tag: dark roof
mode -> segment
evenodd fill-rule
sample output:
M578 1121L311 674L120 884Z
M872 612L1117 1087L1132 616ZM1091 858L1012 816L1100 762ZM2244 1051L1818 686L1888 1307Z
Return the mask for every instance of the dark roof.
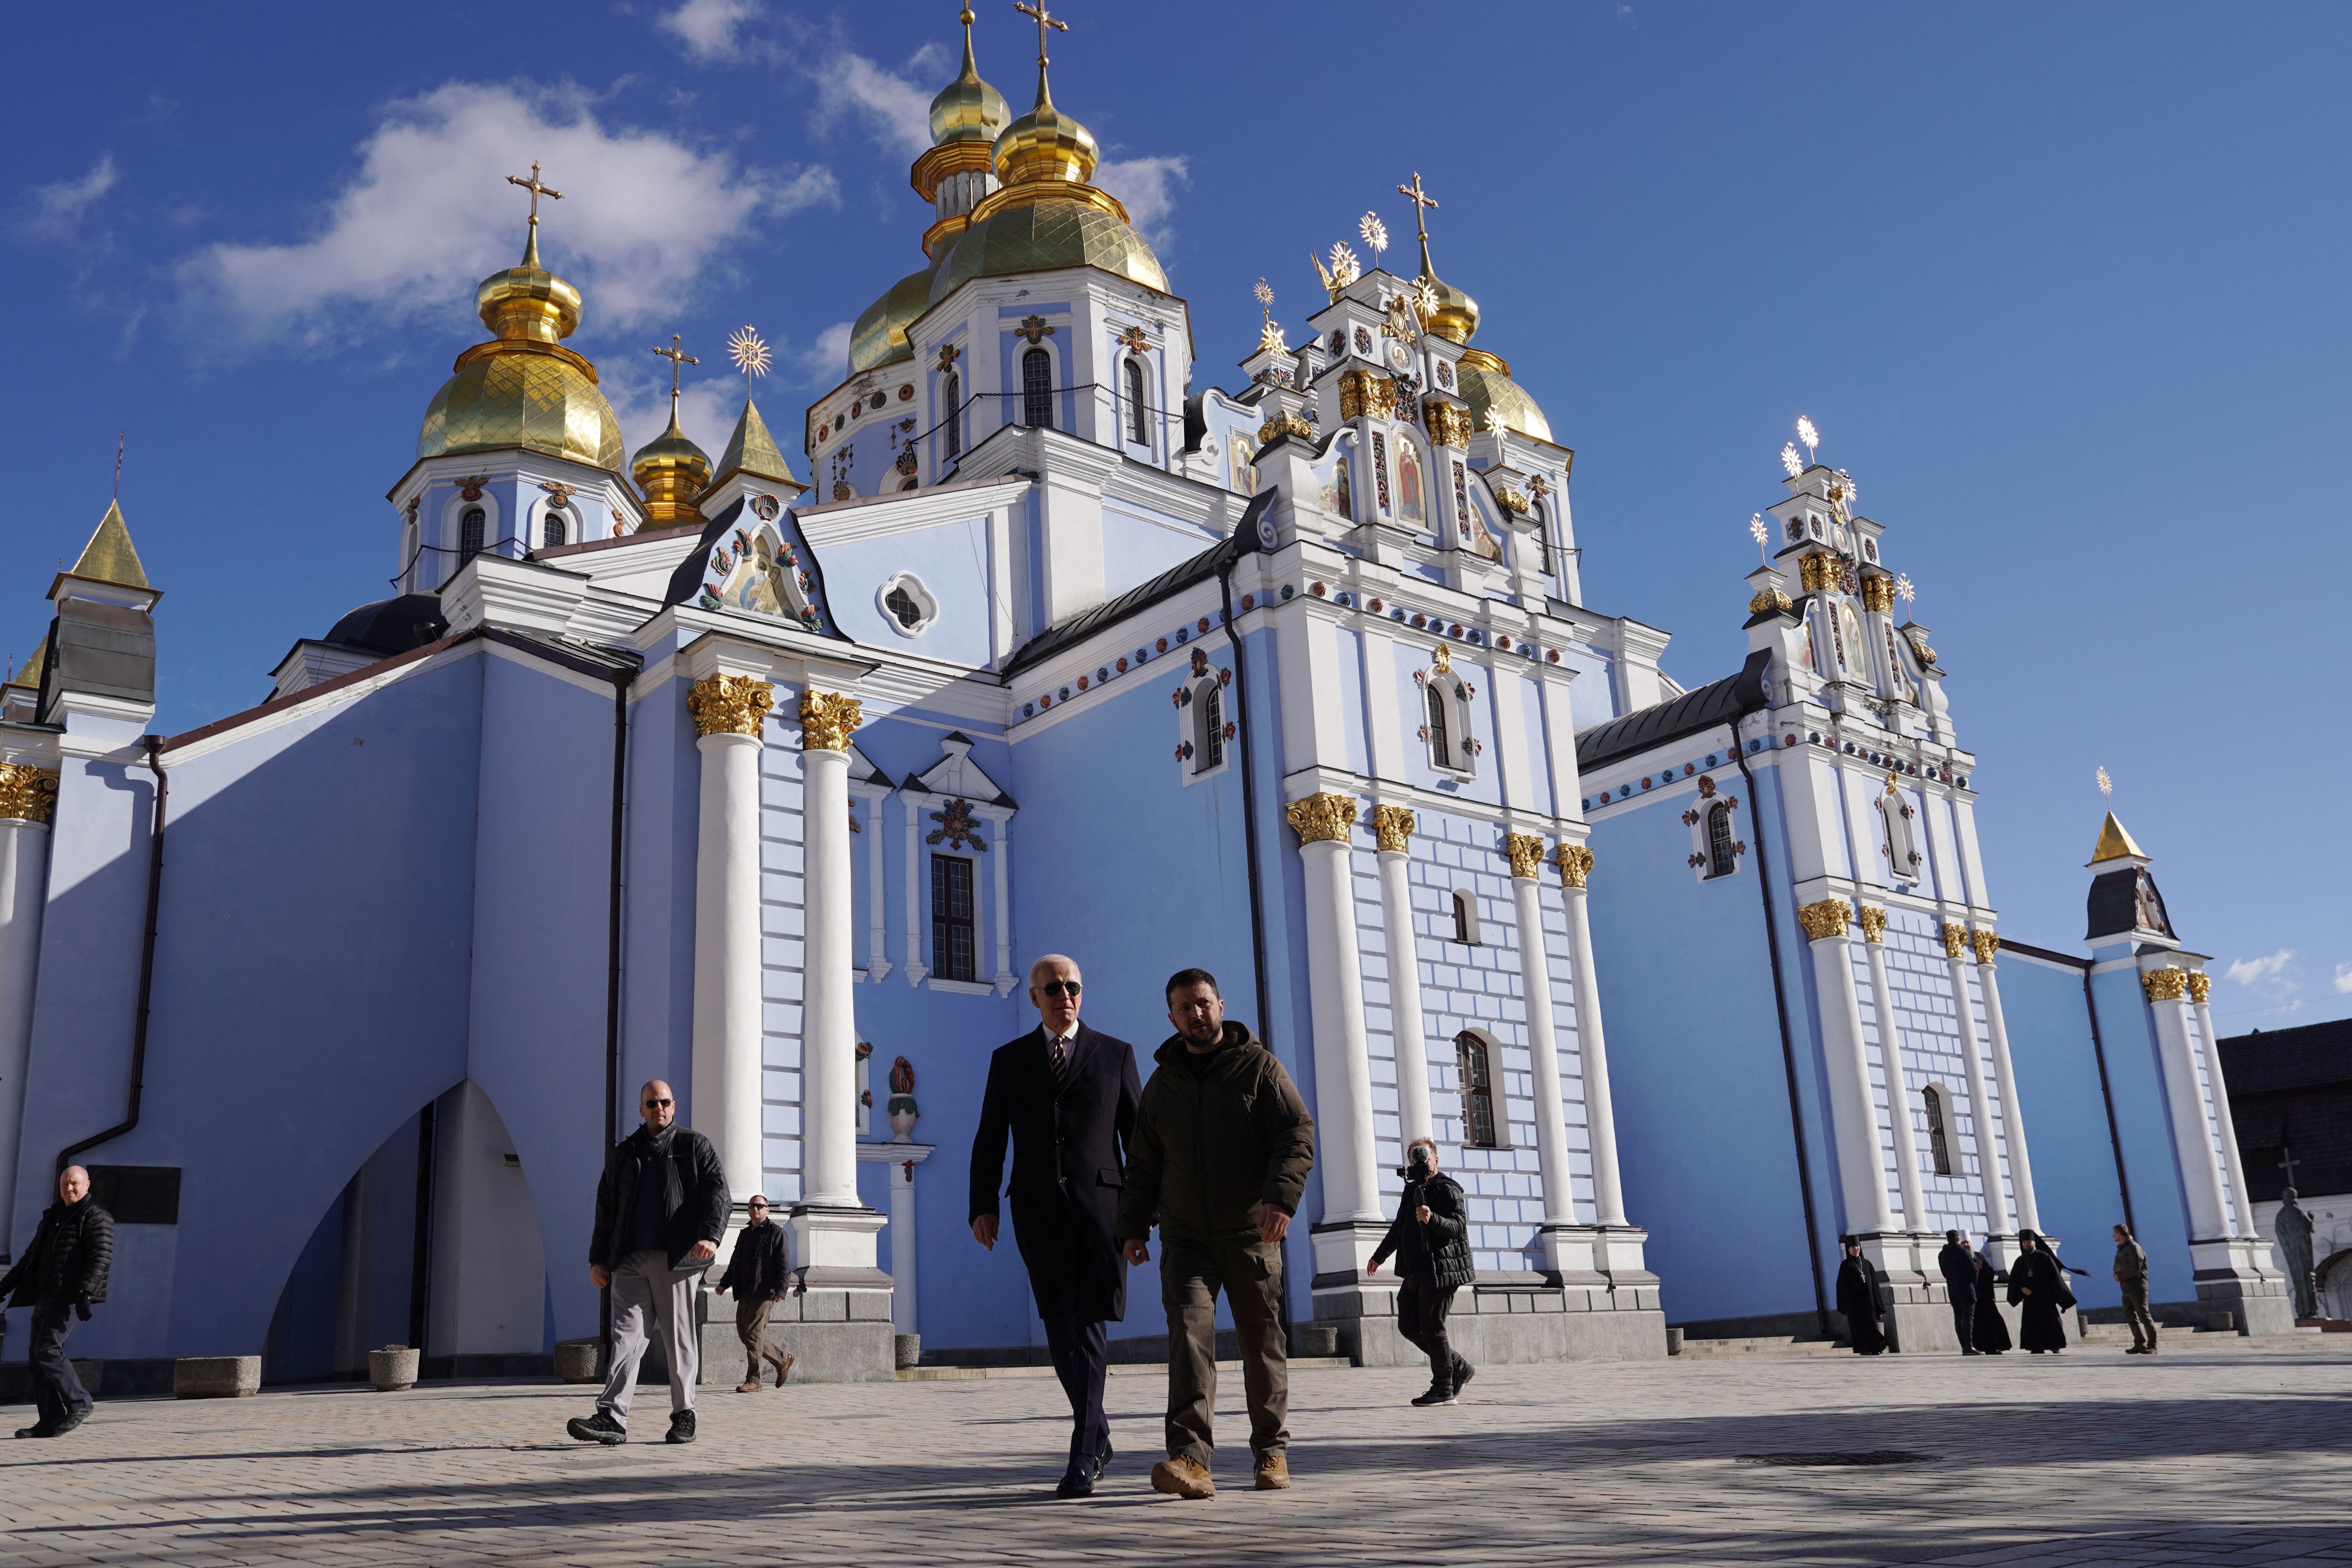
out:
M2352 1019L2340 1019L2292 1028L2260 1032L2221 1039L2218 1046L2231 1098L2341 1085L2352 1085Z
M446 635L447 628L437 594L412 594L360 605L338 620L323 640L389 655L407 652Z
M1253 498L1232 535L1216 545L1106 603L1095 606L1045 630L1021 647L1004 665L1003 677L1008 678L1081 642L1097 632L1222 572L1229 563L1261 548L1258 523L1277 492L1270 489Z
M1576 738L1579 769L1590 770L1686 735L1702 731L1767 706L1764 674L1770 657L1769 649L1752 651L1740 671L1668 700L1580 731Z

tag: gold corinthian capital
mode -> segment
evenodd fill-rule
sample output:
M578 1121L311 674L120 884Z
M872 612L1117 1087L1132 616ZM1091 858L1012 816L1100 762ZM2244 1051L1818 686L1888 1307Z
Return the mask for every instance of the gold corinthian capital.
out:
M1964 956L1969 940L1966 928L1957 924L1948 923L1940 928L1940 937L1949 958L1958 959Z
M721 734L761 735L765 716L772 706L772 685L761 679L716 672L694 684L688 696L688 706L701 738Z
M1844 900L1830 899L1800 907L1797 914L1810 942L1844 936L1852 921L1851 907Z
M1545 857L1546 844L1540 837L1516 833L1506 834L1503 847L1510 865L1512 877L1516 879L1532 879L1538 877Z
M0 818L43 824L51 822L58 786L58 773L27 764L0 763Z
M1871 943L1883 943L1887 917L1885 909L1859 905L1856 914L1863 930L1865 942Z
M1373 808L1372 825L1380 852L1408 852L1416 824L1415 814L1410 809L1387 805L1377 805Z
M2192 1002L2200 1005L2208 1003L2211 983L2211 975L2204 971L2188 973L2187 983L2188 992Z
M1311 795L1288 804L1286 816L1303 845L1318 842L1346 842L1358 815L1358 804L1353 798L1328 793Z
M1996 931L1979 928L1970 932L1970 940L1978 963L1981 965L1992 965L1995 962L2000 945L2000 939Z
M2167 967L2147 972L2142 975L2142 983L2147 1000L2152 1003L2179 1001L2188 988L2189 973L2179 967Z
M803 751L846 752L852 732L862 723L862 704L860 700L841 694L806 690L803 696L799 711L803 733Z
M1555 858L1564 888L1584 889L1594 864L1594 852L1586 846L1562 843L1557 850Z

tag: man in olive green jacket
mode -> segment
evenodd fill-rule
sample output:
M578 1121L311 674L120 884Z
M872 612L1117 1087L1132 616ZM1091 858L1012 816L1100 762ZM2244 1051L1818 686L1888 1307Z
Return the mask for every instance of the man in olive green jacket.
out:
M1156 1219L1160 1230L1162 1294L1170 1331L1170 1390L1166 1430L1169 1457L1151 1472L1154 1489L1185 1498L1213 1498L1212 1416L1216 1388L1215 1301L1220 1288L1227 1291L1241 1346L1257 1489L1286 1489L1286 1356L1281 1318L1283 1240L1313 1161L1313 1121L1282 1065L1241 1024L1226 1022L1215 979L1204 970L1187 969L1171 977L1165 991L1176 1033L1156 1053L1157 1068L1144 1087L1131 1137L1116 1232L1130 1266L1150 1261L1146 1239Z
M2122 1301L2134 1342L2126 1353L2154 1354L2158 1349L2157 1326L2148 1310L2147 1255L2124 1224L2112 1227L2117 1248L2112 1275L2121 1289Z

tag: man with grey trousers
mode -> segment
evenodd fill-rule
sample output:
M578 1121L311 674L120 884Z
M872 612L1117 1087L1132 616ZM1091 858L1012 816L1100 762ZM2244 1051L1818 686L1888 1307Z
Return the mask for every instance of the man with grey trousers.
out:
M651 1079L639 1091L641 1128L609 1152L597 1194L589 1273L593 1286L612 1291L609 1377L593 1415L567 1423L573 1438L612 1446L624 1442L639 1363L648 1342L647 1315L658 1316L664 1332L672 1398L672 1416L666 1442L688 1444L696 1440L695 1391L699 1356L695 1293L726 1229L732 1202L719 1158L707 1137L675 1124L676 1100L667 1083Z

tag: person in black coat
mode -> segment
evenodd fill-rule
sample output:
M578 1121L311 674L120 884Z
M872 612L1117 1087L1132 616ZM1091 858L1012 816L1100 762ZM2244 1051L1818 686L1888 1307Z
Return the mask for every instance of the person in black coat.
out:
M2074 1298L2053 1255L2042 1246L2036 1231L2019 1231L2020 1255L2010 1269L2008 1301L2021 1308L2020 1340L2022 1347L2033 1353L2061 1352L2066 1344L2062 1312L2074 1304Z
M1113 1236L1126 1160L1141 1090L1132 1046L1080 1024L1082 977L1075 961L1055 953L1031 965L1029 997L1041 1015L1040 1027L996 1049L992 1058L971 1154L969 1221L975 1238L992 1252L998 1237L1007 1143L1013 1156L1009 1189L1013 1233L1074 1421L1067 1468L1056 1491L1064 1497L1087 1497L1113 1455L1104 1403L1108 1322L1124 1319L1127 1275Z
M1864 1257L1859 1241L1851 1237L1842 1238L1845 1255L1836 1279L1836 1309L1846 1317L1852 1348L1856 1354L1874 1355L1883 1353L1888 1346L1879 1319L1878 1277L1873 1265Z
M1975 1316L1975 1346L1981 1354L1995 1355L2003 1353L2014 1345L2000 1308L2000 1291L2006 1279L1994 1268L1989 1255L1977 1254L1977 1285Z
M771 1218L770 1205L763 1194L755 1194L747 1202L747 1225L737 1236L734 1251L715 1289L732 1297L736 1302L737 1331L747 1353L747 1373L737 1392L761 1392L763 1363L774 1366L774 1387L783 1388L794 1358L766 1339L766 1326L775 1302L783 1297L790 1284L786 1232Z
M93 1403L63 1349L76 1321L89 1321L92 1305L105 1301L113 1245L113 1219L91 1196L89 1173L76 1164L59 1173L58 1200L44 1212L30 1247L0 1281L0 1296L11 1307L34 1309L29 1352L37 1416L36 1425L15 1431L17 1438L50 1438L72 1431L88 1418Z
M1964 1233L1956 1229L1946 1231L1947 1242L1938 1254L1938 1269L1946 1282L1956 1331L1963 1355L1980 1354L1975 1343L1977 1261Z
M1398 1331L1428 1354L1433 1374L1431 1388L1412 1401L1415 1405L1451 1405L1476 1369L1453 1352L1446 1330L1446 1315L1455 1290L1475 1279L1475 1267L1466 1240L1466 1215L1462 1187L1439 1172L1437 1147L1431 1139L1418 1138L1408 1145L1409 1163L1399 1173L1405 1180L1397 1215L1366 1268L1369 1277L1391 1255L1399 1256Z

